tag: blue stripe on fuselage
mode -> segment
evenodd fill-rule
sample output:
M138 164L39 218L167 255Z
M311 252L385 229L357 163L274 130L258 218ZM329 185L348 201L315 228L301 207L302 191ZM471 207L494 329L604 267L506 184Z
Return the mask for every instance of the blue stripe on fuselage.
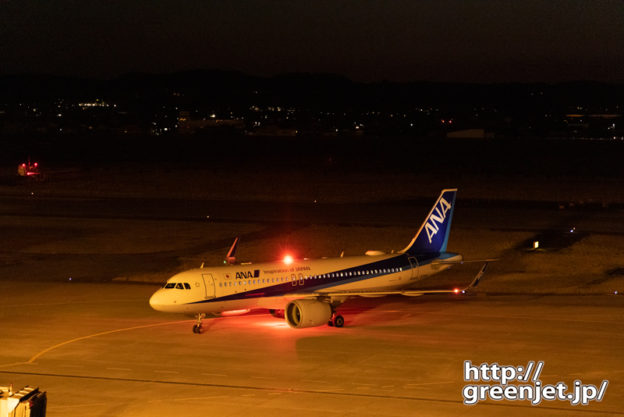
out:
M349 268L334 271L324 274L308 276L300 285L300 280L294 281L289 281L271 286L250 289L250 290L221 297L217 297L210 299L193 302L187 304L195 304L255 298L262 297L285 296L289 293L310 291L330 288L336 286L365 280L385 275L391 274L397 272L380 272L384 269L400 268L400 271L407 271L411 269L407 254L400 254L400 255L380 261L364 264ZM446 254L433 253L429 254L420 254L415 257L419 267L430 263L434 260L448 258L456 255L454 254ZM357 275L360 272L370 271L371 270L379 270L379 273L373 273ZM330 277L331 274L337 274L338 276ZM349 273L356 273L350 276ZM344 277L339 275L344 273ZM297 285L292 285L295 281Z

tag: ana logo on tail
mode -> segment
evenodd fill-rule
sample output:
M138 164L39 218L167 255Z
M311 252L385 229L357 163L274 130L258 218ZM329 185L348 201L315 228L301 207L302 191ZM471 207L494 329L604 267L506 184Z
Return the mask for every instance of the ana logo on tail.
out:
M451 208L451 204L442 197L437 205L427 220L425 227L429 242L431 245L432 239L436 234L439 230L439 225L445 221L447 213Z
M447 244L452 220L457 189L443 189L441 193L410 243L402 252L407 252L413 256L424 254L438 253L446 251Z

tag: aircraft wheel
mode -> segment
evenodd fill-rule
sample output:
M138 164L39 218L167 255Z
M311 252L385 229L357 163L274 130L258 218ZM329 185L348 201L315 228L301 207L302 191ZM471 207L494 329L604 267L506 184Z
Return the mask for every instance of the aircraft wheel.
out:
M200 334L202 331L202 326L197 324L193 326L193 332L197 334Z
M344 319L341 315L337 315L334 319L334 321L333 323L335 327L340 328L344 326Z
M329 320L327 324L329 325L327 326L333 327L334 325L334 324L333 320Z

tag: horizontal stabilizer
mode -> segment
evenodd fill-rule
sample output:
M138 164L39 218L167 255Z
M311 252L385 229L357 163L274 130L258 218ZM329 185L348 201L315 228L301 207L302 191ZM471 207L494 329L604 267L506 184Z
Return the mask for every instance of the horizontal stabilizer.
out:
M451 265L469 263L484 263L495 262L499 260L498 258L491 258L487 259L462 260L458 260L456 261L450 260L436 260L431 262L432 265L441 264Z

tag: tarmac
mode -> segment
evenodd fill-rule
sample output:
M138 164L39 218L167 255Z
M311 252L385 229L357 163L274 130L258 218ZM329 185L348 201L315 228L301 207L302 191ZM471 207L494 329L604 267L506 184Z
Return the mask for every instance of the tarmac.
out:
M206 332L200 335L191 333L192 319L151 311L146 300L155 288L149 285L78 283L38 283L2 282L0 377L6 384L38 386L48 393L48 416L107 416L222 415L226 416L323 415L347 416L464 415L621 415L624 402L624 316L621 296L436 296L413 299L395 297L347 302L341 310L346 320L346 328L321 327L295 330L268 314L251 314L206 320ZM533 361L545 361L541 379L544 384L562 381L571 386L576 378L587 384L599 385L604 378L610 381L603 401L580 407L557 401L532 406L526 401L487 401L471 406L463 405L463 363L466 359L477 365L484 362L518 366Z
M241 256L264 261L287 243L312 257L337 254L347 245L347 254L361 254L364 249L400 249L426 212L428 203L408 202L386 205L327 206L259 205L248 211L241 202L217 202L204 214L201 202L177 207L175 201L153 203L143 212L123 199L105 200L103 205L79 198L33 199L4 196L0 208L0 226L7 245L0 252L0 385L35 385L48 393L48 416L201 416L212 415L235 416L363 416L616 415L624 415L624 298L613 293L623 285L618 269L624 248L619 210L573 211L547 207L458 206L449 247L470 257L498 257L475 292L464 295L351 299L341 307L346 326L291 329L282 320L261 312L205 320L205 334L192 334L193 318L155 312L148 305L149 296L167 276L205 260L208 265L220 262L233 236L242 235ZM596 385L609 380L604 400L574 407L566 401L545 401L534 407L527 401L486 401L471 406L463 404L463 366L464 362L525 366L531 361L545 361L541 379L546 385L562 381L571 386L575 380ZM431 284L470 281L478 266L454 269ZM530 251L529 244L540 235L546 242L542 252ZM579 227L573 232L566 231L569 225Z

